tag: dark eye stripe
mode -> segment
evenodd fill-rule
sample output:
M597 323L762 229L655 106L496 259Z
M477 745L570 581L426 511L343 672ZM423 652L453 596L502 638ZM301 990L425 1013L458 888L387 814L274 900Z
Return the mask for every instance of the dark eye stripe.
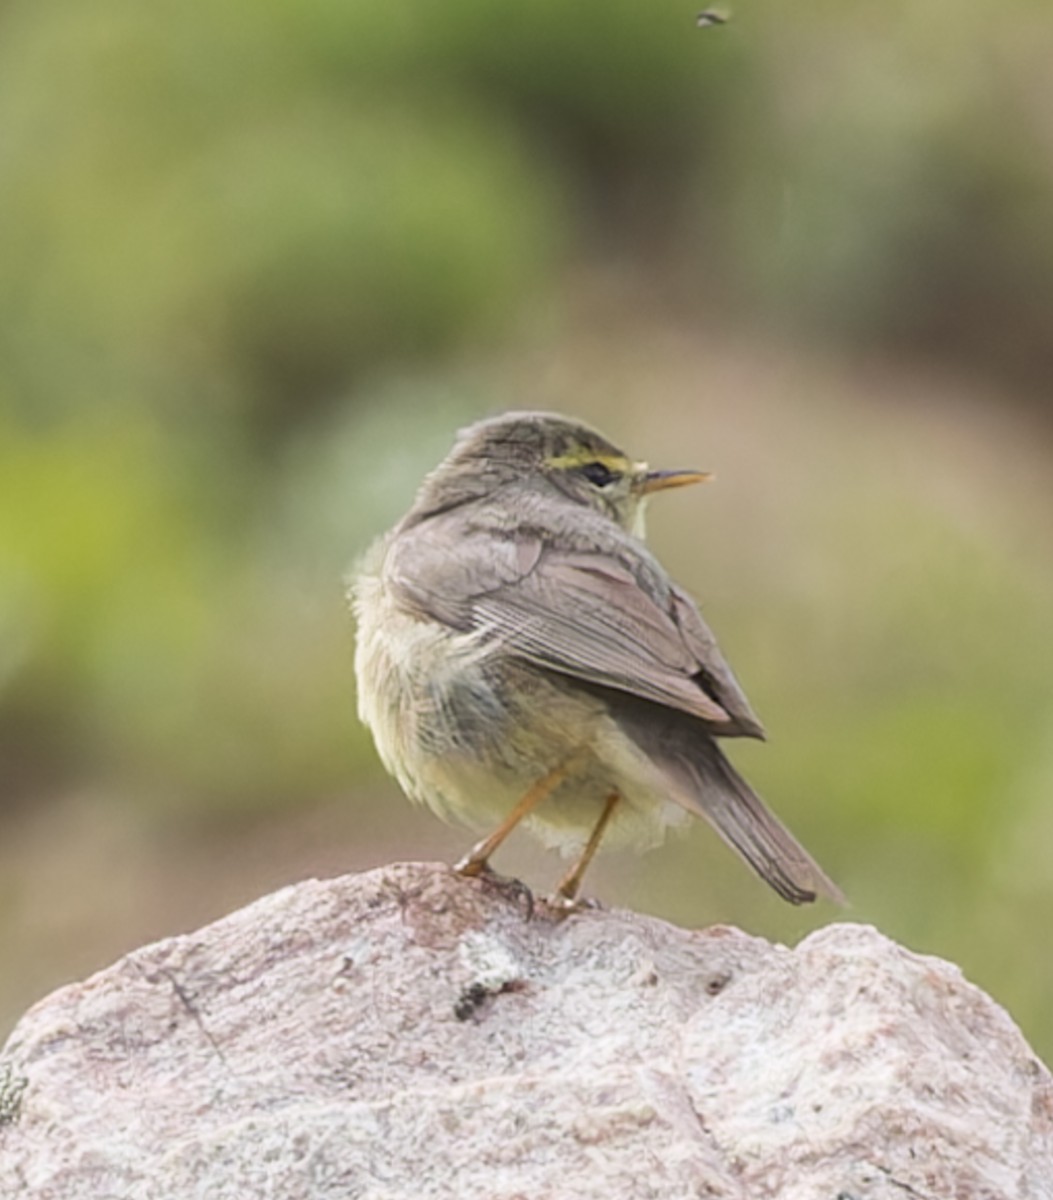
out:
M610 484L617 478L617 474L602 462L597 461L584 464L581 469L584 476L593 484L599 487L604 487Z

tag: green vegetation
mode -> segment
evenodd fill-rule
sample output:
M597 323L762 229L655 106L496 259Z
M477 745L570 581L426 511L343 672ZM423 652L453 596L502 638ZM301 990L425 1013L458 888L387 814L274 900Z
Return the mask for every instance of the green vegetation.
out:
M459 424L487 410L535 403L579 411L641 454L717 467L721 485L696 503L653 507L661 556L697 592L774 737L767 749L742 747L739 760L854 898L850 919L871 920L909 944L953 958L1008 1006L1047 1057L1053 1050L1053 971L1043 941L1053 853L1053 514L1048 375L1053 366L1053 154L1049 137L1053 19L1048 4L930 0L737 6L728 25L697 31L692 8L672 0L421 4L283 0L235 4L15 1L0 12L0 879L0 943L13 931L0 1016L29 1001L21 977L57 981L82 965L56 930L122 867L101 860L73 886L50 854L70 805L120 815L133 843L209 863L208 848L272 823L288 832L326 797L347 792L354 839L392 849L404 814L355 721L342 575L370 538L396 516ZM601 880L605 895L688 921L732 920L790 939L821 918L778 908L698 830L653 858L619 863ZM114 932L98 917L96 963L140 936L182 926L186 911L173 899L170 918ZM51 872L55 899L38 937L28 881Z

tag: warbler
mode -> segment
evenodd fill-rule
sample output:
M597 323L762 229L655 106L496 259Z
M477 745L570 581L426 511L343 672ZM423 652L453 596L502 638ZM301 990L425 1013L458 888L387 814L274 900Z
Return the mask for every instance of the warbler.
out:
M582 422L545 412L513 412L475 423L460 433L450 454L423 482L407 514L367 552L350 587L357 626L355 661L360 717L371 730L382 762L408 795L444 818L489 831L455 866L465 876L489 872L489 858L519 823L574 860L549 902L574 908L586 868L601 843L653 847L668 828L702 816L782 898L796 904L842 893L730 764L715 739L765 734L694 602L670 578L644 543L644 508L651 494L709 478L699 470L651 470Z

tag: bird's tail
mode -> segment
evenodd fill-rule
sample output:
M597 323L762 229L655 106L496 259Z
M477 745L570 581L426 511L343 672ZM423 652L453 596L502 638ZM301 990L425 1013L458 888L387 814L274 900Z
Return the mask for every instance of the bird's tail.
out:
M780 896L795 904L814 901L819 893L843 905L844 894L734 768L717 745L711 742L693 759L694 773L699 785L688 806L707 819L716 830Z
M813 901L820 893L838 903L846 902L842 892L729 762L716 744L690 717L679 720L671 714L672 721L640 723L629 721L622 727L647 754L669 782L671 797L690 811L706 819L718 833L779 895L795 905Z

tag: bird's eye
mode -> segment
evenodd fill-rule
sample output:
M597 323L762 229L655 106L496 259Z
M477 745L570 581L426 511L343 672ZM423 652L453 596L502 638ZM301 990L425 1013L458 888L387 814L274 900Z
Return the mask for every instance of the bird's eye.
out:
M602 462L596 461L585 464L581 469L584 476L594 485L601 488L609 485L617 479L617 474Z

